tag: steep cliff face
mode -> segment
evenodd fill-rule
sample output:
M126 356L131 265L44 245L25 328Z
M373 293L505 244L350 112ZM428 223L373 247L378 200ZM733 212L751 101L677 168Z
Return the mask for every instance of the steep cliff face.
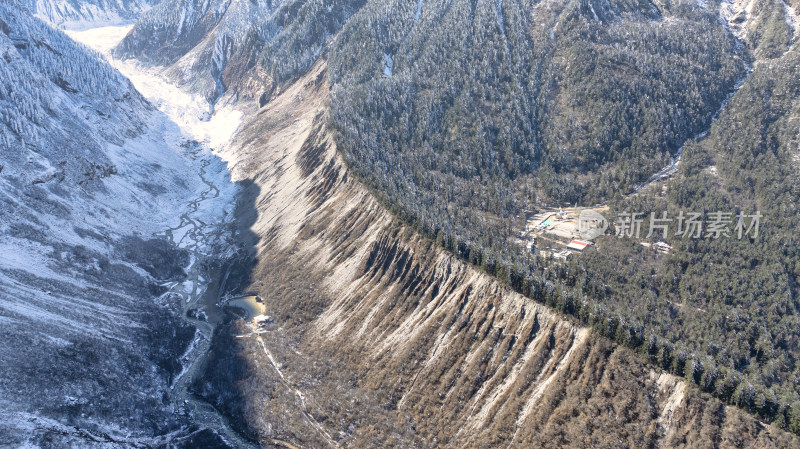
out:
M226 90L226 81L223 75L231 59L245 41L253 37L275 33L270 27L260 23L271 15L280 2L268 0L168 0L160 4L143 15L131 31L122 41L115 51L117 57L128 58L134 57L145 63L169 66L168 74L175 80L188 85L193 91L203 94L212 106Z
M394 219L349 172L336 150L336 143L326 129L326 99L325 66L321 63L250 119L227 154L236 179L252 179L259 188L250 192L259 214L252 229L259 238L255 244L258 260L251 287L265 298L268 313L276 321L258 334L239 321L217 336L218 358L233 347L234 353L227 356L237 369L209 369L200 392L223 407L233 393L243 403L228 409L242 428L263 441L317 446L406 446L413 443L423 447L566 447L570 446L631 447L707 447L715 444L730 447L797 447L795 438L701 393L672 376L655 372L630 352L501 285L488 276L458 260Z

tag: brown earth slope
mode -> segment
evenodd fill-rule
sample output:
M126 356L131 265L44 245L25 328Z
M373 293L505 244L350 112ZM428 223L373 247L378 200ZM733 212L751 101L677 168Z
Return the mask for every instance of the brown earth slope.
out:
M250 288L262 295L275 322L265 333L255 334L243 321L231 322L217 335L205 382L197 390L229 413L240 428L266 446L334 447L799 447L796 438L695 390L676 377L655 372L632 353L542 306L509 290L488 276L458 260L395 220L348 172L326 127L327 87L324 64L319 65L250 118L226 156L234 168L234 180L250 179L255 183L242 201L254 203L257 264Z

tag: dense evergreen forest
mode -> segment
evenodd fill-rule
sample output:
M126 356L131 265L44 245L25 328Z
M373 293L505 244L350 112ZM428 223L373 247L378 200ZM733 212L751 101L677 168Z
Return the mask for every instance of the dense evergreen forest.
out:
M797 278L800 268L797 244L800 159L798 145L798 54L787 18L792 10L780 0L757 0L751 12L725 19L719 3L612 1L539 2L492 1L397 1L364 5L348 23L330 50L331 117L345 160L388 208L441 245L502 279L516 290L574 316L615 341L633 348L655 365L686 378L707 392L800 434ZM624 211L677 213L681 211L763 213L759 239L667 239L676 249L663 256L631 239L600 238L599 248L565 264L532 256L509 241L514 223L526 208L569 204L590 205L608 201L612 215ZM681 146L684 152L679 172L666 186L631 195L636 186L666 165Z
M757 64L748 80L731 100L707 138L687 145L678 177L669 183L664 196L652 192L613 203L614 210L671 211L688 210L710 214L713 210L763 214L758 239L670 239L676 250L661 259L637 244L607 238L600 250L571 265L563 279L600 299L618 310L627 309L629 313L614 312L641 329L644 342L632 344L647 349L648 356L656 363L697 383L701 388L791 430L800 433L800 381L798 335L800 327L797 280L800 270L797 232L800 228L798 197L800 190L800 151L797 132L800 115L800 53L795 45L783 56ZM653 341L650 335L658 335L663 338Z
M632 188L665 165L686 139L707 128L720 104L746 72L746 56L732 34L712 14L693 3L676 3L661 10L648 3L616 2L606 9L583 2L526 4L509 2L397 2L390 5L366 5L346 26L331 51L330 66L332 121L340 135L346 159L366 182L380 192L397 212L432 236L440 232L488 254L488 258L524 271L524 261L517 260L518 249L507 244L513 218L528 208L569 203L594 204Z

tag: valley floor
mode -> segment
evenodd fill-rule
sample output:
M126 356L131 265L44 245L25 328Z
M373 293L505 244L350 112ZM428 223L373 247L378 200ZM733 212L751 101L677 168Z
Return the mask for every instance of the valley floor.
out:
M218 280L226 276L225 269L234 257L233 238L224 234L229 233L233 218L233 205L239 189L231 180L226 169L209 170L209 166L218 165L224 168L225 164L213 152L227 145L240 125L242 114L234 110L221 110L211 116L207 103L202 98L189 94L152 70L142 66L135 61L121 61L113 58L110 51L130 30L131 26L111 26L67 33L74 39L103 54L110 63L131 81L136 88L165 115L169 122L176 125L180 135L174 137L181 141L191 159L196 161L197 174L206 188L190 201L185 212L176 218L180 222L153 236L164 238L190 253L191 259L185 280L171 283L165 295L181 301L181 314L189 324L196 328L195 338L181 359L183 368L173 381L170 395L177 411L189 417L191 423L202 428L211 429L232 447L245 448L254 445L231 428L227 418L211 405L191 393L190 389L204 364L215 328L221 321L221 298L223 288ZM221 250L223 254L214 253Z
M78 31L67 31L67 34L75 40L103 54L112 65L131 81L136 88L174 123L178 124L182 132L198 141L207 145L213 150L219 150L228 143L241 124L242 113L234 109L220 109L211 116L208 104L204 98L188 93L159 74L157 70L147 68L134 60L119 60L112 57L111 50L124 38L133 26L110 26Z

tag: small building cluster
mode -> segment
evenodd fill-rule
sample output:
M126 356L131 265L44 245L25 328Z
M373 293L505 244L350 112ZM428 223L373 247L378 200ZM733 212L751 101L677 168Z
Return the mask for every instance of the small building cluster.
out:
M662 241L659 241L654 244L655 249L660 253L663 254L667 254L671 252L672 250L672 246Z
M576 252L582 252L595 245L590 241L583 238L580 233L578 221L582 208L560 208L556 210L547 210L535 212L530 211L525 214L526 226L519 236L521 243L532 253L540 253L545 256L549 254L554 258L560 260L565 260L572 254ZM553 245L548 245L548 241ZM558 249L559 245L563 249ZM540 247L543 243L544 247Z
M598 229L605 230L601 226L603 208L574 208L560 208L556 210L526 211L525 216L525 227L518 235L520 245L526 248L531 253L553 258L559 260L567 260L570 255L583 252L595 246L592 235L580 227L588 221L590 231L593 224ZM652 247L660 254L669 254L673 248L665 242L661 241L653 243L642 240L641 245L648 247ZM594 223L585 219L586 215L599 217ZM597 236L604 235L600 231Z
M587 248L594 244L591 242L577 239L573 239L567 246L567 248L580 252L584 251Z

